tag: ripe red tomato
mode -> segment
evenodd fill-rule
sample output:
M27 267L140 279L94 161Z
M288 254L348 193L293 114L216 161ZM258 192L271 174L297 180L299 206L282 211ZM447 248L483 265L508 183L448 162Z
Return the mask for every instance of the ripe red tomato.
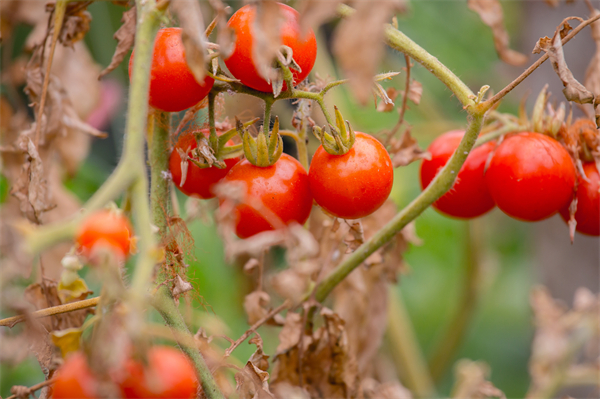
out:
M99 397L97 394L98 382L89 368L87 362L85 355L81 352L76 352L67 357L63 365L57 370L56 379L53 385L53 399L94 399Z
M256 7L252 5L246 5L233 14L227 25L234 30L236 36L234 52L224 62L231 73L245 85L263 92L272 92L272 86L260 76L253 62L253 50L254 42L253 27L256 11ZM314 33L311 29L303 36L298 21L300 16L296 10L284 4L278 3L283 21L281 23L281 43L291 48L293 52L293 58L300 67L301 72L291 69L295 85L304 80L312 69L316 59L317 45ZM285 82L282 90L286 90Z
M247 199L246 203L237 205L235 209L236 233L240 238L247 238L264 231L274 230L278 227L273 218L277 217L281 223L286 225L292 222L304 224L308 218L312 207L312 196L310 190L307 173L297 160L286 154L282 154L281 158L273 165L268 167L258 167L251 164L248 160L244 160L235 165L223 180L223 182L245 182ZM261 211L260 202L267 211Z
M182 179L181 162L181 157L176 149L179 148L186 152L189 156L192 150L198 146L193 132L189 132L181 135L170 157L169 166L173 181L178 189L186 195L206 199L216 197L211 191L215 184L219 182L240 159L239 157L224 160L226 168L220 169L216 167L201 168L191 162L188 161L188 165L187 174L183 186L180 185ZM233 141L229 140L228 145L234 145ZM208 135L208 129L202 132Z
M536 221L545 219L553 215L568 204L572 199L576 176L574 164L567 151L555 140L542 134L530 132L525 132L508 137L496 149L486 173L486 182L493 199L501 210L509 216L526 221Z
M214 83L214 79L206 75L202 84L197 82L186 61L184 48L181 37L181 28L163 28L158 31L155 41L150 76L149 103L154 108L168 112L178 112L191 107L206 97ZM134 52L132 52L129 62L129 74L131 80Z
M129 222L126 217L110 210L104 209L96 212L88 216L82 223L76 236L76 240L82 255L88 258L93 257L94 250L100 246L105 245L113 249L116 255L124 259L130 254L131 239L133 230Z
M468 219L480 216L491 210L496 205L488 190L485 182L484 167L490 153L494 148L494 142L489 142L472 150L459 172L452 188L432 205L441 213L457 218ZM458 146L464 134L464 130L454 130L441 135L432 142L428 149L431 154L431 159L423 161L420 171L421 188L427 187L438 173L446 164Z
M348 219L356 219L369 215L378 209L388 197L392 189L393 183L393 166L389 154L383 145L373 137L365 133L355 132L356 138L354 145L345 155L330 155L321 145L317 150L312 159L309 172L310 187L315 200L324 210L337 217Z
M179 399L196 398L198 386L198 382L194 367L188 358L178 350L164 346L155 346L148 351L146 368L140 361L130 360L125 367L126 371L123 379L117 383L121 389L124 398L129 399L140 398L160 398Z
M592 236L600 236L600 175L594 162L588 162L583 165L583 169L589 182L579 177L579 184L577 188L577 209L575 215L575 220L577 221L576 230L581 233ZM567 223L570 218L568 205L560 211L561 216Z

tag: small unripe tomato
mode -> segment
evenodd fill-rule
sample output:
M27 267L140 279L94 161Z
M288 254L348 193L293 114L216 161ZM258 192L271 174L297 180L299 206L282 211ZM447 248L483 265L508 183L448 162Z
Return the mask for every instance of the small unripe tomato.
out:
M496 148L486 173L485 179L489 190L497 206L505 213L514 218L525 221L539 221L550 217L569 204L573 196L573 192L576 179L576 172L574 164L568 152L559 142L543 134L530 132L522 132L508 137Z
M276 222L287 225L293 222L303 225L309 217L312 206L312 197L306 171L296 159L284 153L276 163L267 167L260 167L252 165L248 160L243 160L234 166L223 180L224 183L241 182L245 184L246 202L238 205L234 209L236 228L236 234L241 238L247 238L264 231L274 230L279 227ZM256 207L258 201L264 208ZM222 207L224 199L220 199Z
M161 28L157 33L155 41L150 74L149 105L157 109L168 112L179 112L195 105L207 96L214 83L214 79L206 75L202 83L197 82L186 61L185 50L181 37L181 28ZM129 75L131 79L134 56L133 50L129 62Z
M258 72L253 61L254 35L254 22L256 14L256 5L245 5L235 12L228 21L227 26L234 30L236 36L235 41L235 48L233 52L224 62L231 73L245 85L259 91L266 92L272 92L272 87ZM293 58L301 69L301 72L291 69L295 85L304 80L312 69L316 59L317 44L314 32L310 29L303 36L298 21L300 16L296 10L284 4L278 3L282 17L280 34L282 44L291 48L293 52ZM284 82L283 91L288 86Z
M472 150L458 173L453 187L433 204L433 207L442 213L455 218L468 219L478 217L490 211L495 205L486 185L484 171L486 162L495 145L492 141ZM431 159L423 161L420 171L421 188L425 189L446 164L458 146L465 132L464 130L454 130L437 137L430 145L428 151L431 155Z
M205 199L215 198L215 194L212 191L213 187L223 178L240 159L239 157L224 160L226 167L221 169L214 166L205 168L201 168L193 163L188 161L186 178L182 186L181 184L182 178L181 157L177 149L178 148L190 155L192 151L198 146L193 132L181 134L170 157L169 163L169 167L174 184L180 191L189 196ZM234 145L233 141L229 140L228 145ZM208 130L202 132L208 136Z
M346 219L356 219L364 217L376 211L386 200L391 192L393 184L393 165L387 150L377 139L365 133L355 132L356 139L351 149L343 155L330 155L321 145L312 157L309 173L310 186L315 200L323 209L334 216Z
M94 399L99 397L97 393L98 383L97 379L92 373L87 363L85 355L81 352L76 352L67 357L63 365L57 370L54 384L52 385L53 389L53 393L52 397L55 399Z
M94 251L101 246L105 246L114 251L115 255L122 259L127 258L130 252L132 234L133 230L127 218L124 216L113 211L103 209L91 214L82 222L76 235L76 240L81 254L88 259L93 257Z
M188 358L180 351L171 347L163 346L154 346L147 352L147 364L131 359L126 363L124 376L117 382L125 399L157 399L162 398L167 399L180 399L197 398L198 381L194 367Z
M585 173L588 181L584 180L580 175L578 178L578 184L576 197L577 199L577 207L575 215L576 225L576 231L586 235L595 236L600 236L600 175L594 162L588 162L583 165L583 170ZM567 222L570 220L569 205L560 211L561 218Z

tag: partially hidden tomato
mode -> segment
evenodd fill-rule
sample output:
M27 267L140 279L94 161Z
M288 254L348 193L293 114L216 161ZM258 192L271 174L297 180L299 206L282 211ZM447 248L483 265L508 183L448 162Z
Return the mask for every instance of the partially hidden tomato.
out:
M205 199L215 198L215 194L212 191L213 187L223 178L240 159L239 157L224 160L226 167L221 169L214 166L205 168L201 168L190 161L187 162L187 170L186 177L182 186L181 183L183 177L181 165L181 157L177 149L177 147L189 155L198 146L193 132L181 134L168 162L174 184L180 191L189 196ZM228 145L234 145L233 141L229 140ZM204 130L203 133L208 136L208 130Z
M232 15L227 24L235 33L235 48L233 52L224 62L231 73L245 85L262 92L272 92L272 86L259 73L253 61L254 41L255 36L253 32L256 13L256 5L245 5ZM300 14L294 9L281 3L277 3L279 7L282 19L280 27L281 43L291 48L293 52L293 57L302 72L292 69L293 79L295 85L304 80L311 71L316 59L317 45L314 32L310 28L303 36L298 22ZM282 90L286 90L285 82Z
M355 132L356 139L354 144L348 152L342 155L330 155L321 145L312 157L309 173L310 186L315 200L323 209L334 216L346 219L356 219L367 216L377 210L385 201L391 192L393 184L393 165L387 150L377 139L365 133Z
M600 236L600 176L595 162L588 162L583 165L583 170L587 176L587 181L580 176L578 178L578 184L576 197L577 199L577 207L575 215L576 225L576 231L586 235L595 236ZM560 211L561 216L567 223L570 218L569 205Z
M185 52L181 36L181 28L161 28L156 35L150 75L149 104L156 109L168 112L179 112L195 105L207 96L214 83L214 79L206 75L202 83L197 82L186 61ZM129 61L129 75L131 79L134 56L133 51Z
M525 221L538 221L550 217L566 206L572 199L576 178L576 171L571 157L564 147L557 141L543 134L530 132L522 132L508 137L496 148L486 173L486 183L491 194L498 207L505 213L514 218Z
M243 160L234 166L222 181L229 183L240 182L245 184L246 202L238 205L234 209L236 225L236 234L241 238L247 238L264 231L274 230L294 222L304 224L309 217L312 206L312 197L306 171L296 159L286 154L282 154L280 159L273 165L266 167L253 166L248 160Z
M122 392L123 397L128 399L157 398L181 399L196 398L198 385L195 369L190 361L183 353L176 349L164 346L154 346L147 352L147 364L131 359L125 366L125 372L118 384Z
M53 385L53 399L94 399L99 397L97 393L98 385L98 381L88 366L85 355L81 352L76 352L67 357L63 365L57 370L54 384Z
M127 258L130 252L132 240L133 230L127 218L121 214L111 210L103 209L91 214L82 222L76 235L76 241L78 245L80 253L87 258L93 257L95 250L101 246L105 246L113 250L116 255L123 259Z
M433 204L433 207L442 213L452 217L467 219L478 217L490 211L495 205L486 185L484 170L486 162L495 145L492 141L472 150L462 167L458 173L453 187ZM464 134L464 130L454 130L437 137L430 145L428 151L431 155L431 159L423 161L420 170L421 188L425 189L446 164L458 146Z

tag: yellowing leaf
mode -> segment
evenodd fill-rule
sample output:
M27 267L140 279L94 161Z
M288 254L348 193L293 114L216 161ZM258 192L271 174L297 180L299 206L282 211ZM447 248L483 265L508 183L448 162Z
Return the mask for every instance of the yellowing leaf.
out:
M86 298L91 292L82 278L78 278L67 284L63 284L63 281L59 282L58 287L58 295L62 303L67 303L76 300L82 300Z
M81 337L83 330L79 328L69 328L64 330L56 331L51 332L51 338L54 345L60 349L62 357L65 358L70 353L75 352L79 350L81 345Z

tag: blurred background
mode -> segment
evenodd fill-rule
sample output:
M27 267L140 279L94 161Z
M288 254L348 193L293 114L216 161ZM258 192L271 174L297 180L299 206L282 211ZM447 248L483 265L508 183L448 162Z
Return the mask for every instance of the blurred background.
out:
M470 263L477 262L481 268L481 298L456 357L484 361L491 366L491 381L510 397L523 397L529 385L527 367L533 330L529 300L530 289L537 284L547 285L553 295L570 305L576 288L582 286L599 291L600 240L578 235L570 245L567 227L558 216L539 223L529 224L512 220L496 210L470 223L449 219L429 208L416 222L416 231L423 244L408 249L404 257L410 268L400 279L397 289L403 298L425 356L432 353L440 333L446 329L464 292L463 276ZM454 71L474 92L487 83L497 92L524 69L500 63L494 49L492 34L476 14L468 9L464 1L410 1L408 13L398 16L400 29ZM248 327L242 305L244 297L253 287L239 264L226 264L214 223L197 220L189 224L195 243L195 259L189 259L189 276L200 296L195 328L211 323L231 337L240 336ZM66 180L66 187L84 202L103 182L117 163L122 146L128 86L125 62L102 81L100 101L90 117L99 128L110 133L107 139L93 141L89 155L76 174ZM411 105L405 119L413 126L412 133L423 149L437 136L448 130L466 126L466 115L450 91L423 68L416 64L410 73L424 86L420 106ZM556 26L568 15L587 16L588 11L583 2L551 8L541 1L502 1L512 48L529 55L539 37L552 35ZM116 45L112 36L119 26L124 7L99 0L88 7L93 19L85 42L95 62L103 68L109 64ZM372 103L363 108L355 104L346 88L340 87L329 93L328 105L336 104L355 129L374 134L392 127L398 118L396 113L378 113ZM534 99L545 84L549 83L553 101L562 101L562 85L547 62L501 103L500 111L516 113L521 100L528 95L527 108L530 113ZM35 359L30 359L16 367L1 366L0 395L8 397L11 385L31 385L42 380L43 376ZM420 162L396 170L392 199L400 209L419 194L418 171ZM587 30L565 47L566 59L576 78L581 80L595 48ZM336 21L320 29L318 58L314 70L322 76L339 76L328 49L328 40ZM260 116L262 104L255 99L240 95L226 98L225 116ZM20 24L15 28L9 49L3 37L2 62L20 57L32 26ZM399 71L405 66L402 54L389 50L378 72ZM289 126L293 110L291 104L279 102L273 111ZM451 367L444 375L439 386L440 393L447 396L453 380ZM253 351L253 347L244 344L234 354L243 363ZM277 333L262 328L267 354L276 345L268 340ZM402 88L405 80L402 74L384 85ZM4 202L8 189L5 178L1 177L0 200ZM178 193L181 207L185 207L185 198ZM236 10L242 2L228 2ZM318 143L311 136L311 148L315 149ZM90 286L96 293L100 290L91 280ZM319 122L319 111L314 109L313 116ZM207 9L206 24L211 15Z

